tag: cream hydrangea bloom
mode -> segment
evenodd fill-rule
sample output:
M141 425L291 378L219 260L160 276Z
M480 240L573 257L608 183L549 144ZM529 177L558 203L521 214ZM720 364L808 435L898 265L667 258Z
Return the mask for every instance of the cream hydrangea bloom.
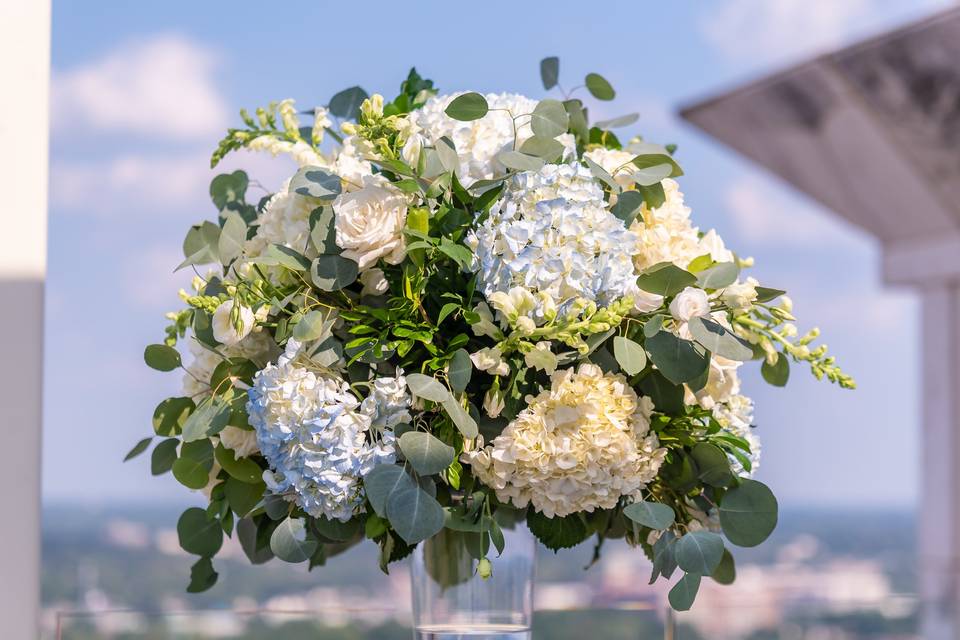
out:
M579 368L556 371L552 376L551 387L530 400L529 404L489 446L464 455L477 478L495 491L498 499L522 508L529 504L548 517L565 516L576 512L615 507L621 497L639 497L641 490L655 478L667 452L649 430L653 406L649 398L639 398L621 375L605 374L596 365L584 364Z
M686 268L693 259L701 255L698 233L690 220L691 209L685 205L682 193L677 182L671 179L664 179L662 183L666 199L660 207L649 209L645 206L630 228L639 240L640 249L634 256L634 264L639 272L661 262L671 262L682 268Z

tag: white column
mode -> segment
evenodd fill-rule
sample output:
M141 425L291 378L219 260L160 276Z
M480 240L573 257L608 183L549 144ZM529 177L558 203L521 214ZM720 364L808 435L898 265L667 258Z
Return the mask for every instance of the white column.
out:
M0 626L4 640L36 640L39 636L41 401L43 344L43 294L46 265L50 11L50 0L0 0L0 75L4 86L0 109L0 213L0 228L5 239L0 252L0 387L3 391L0 414L4 456L0 469L0 503L5 515L0 531Z
M960 452L960 286L944 283L934 288L921 290L922 302L922 389L921 398L922 438L922 500L918 514L919 589L922 603L922 628L924 640L960 640L960 573Z

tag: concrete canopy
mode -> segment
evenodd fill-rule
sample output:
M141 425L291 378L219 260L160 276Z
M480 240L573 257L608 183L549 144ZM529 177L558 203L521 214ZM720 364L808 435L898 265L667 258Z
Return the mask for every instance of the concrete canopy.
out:
M888 283L911 284L932 280L954 279L960 271L960 9L953 9L878 37L836 51L683 109L680 114L688 121L774 173L880 240L884 247L884 276Z

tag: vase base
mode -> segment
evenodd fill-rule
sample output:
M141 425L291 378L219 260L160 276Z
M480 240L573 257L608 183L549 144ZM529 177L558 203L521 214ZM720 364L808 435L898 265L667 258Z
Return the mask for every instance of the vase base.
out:
M480 624L476 625L434 625L422 626L415 629L415 640L531 640L531 631L529 627L518 625L509 625Z

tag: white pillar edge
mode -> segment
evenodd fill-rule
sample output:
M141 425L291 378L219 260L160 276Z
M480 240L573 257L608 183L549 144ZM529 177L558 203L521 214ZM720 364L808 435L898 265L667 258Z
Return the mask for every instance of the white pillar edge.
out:
M0 226L6 239L0 252L0 298L5 312L0 313L0 382L4 395L0 407L0 425L6 455L0 469L0 499L6 516L0 530L0 624L3 640L36 640L39 636L41 527L41 435L44 283L46 271L49 90L51 0L0 1L0 76L4 82L4 99L0 101L0 192L5 195L0 211Z
M960 524L957 519L960 508L960 414L960 378L960 289L956 286L941 286L921 290L921 350L922 354L921 425L922 456L921 465L921 502L918 512L918 575L921 610L922 637L926 640L960 640L960 593L958 589L958 551L960 547Z

